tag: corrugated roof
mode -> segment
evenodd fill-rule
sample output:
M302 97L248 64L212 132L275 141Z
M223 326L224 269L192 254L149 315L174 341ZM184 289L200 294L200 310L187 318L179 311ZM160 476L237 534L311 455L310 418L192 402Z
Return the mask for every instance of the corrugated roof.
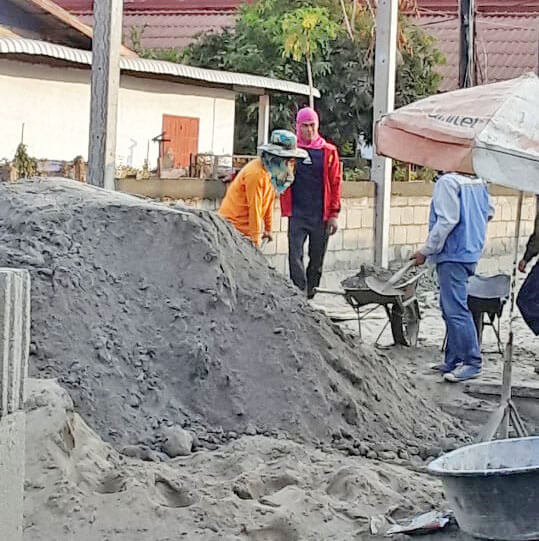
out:
M240 88L244 90L250 88L275 91L289 94L308 95L310 90L307 85L292 82L246 74L205 69L163 61L144 59L136 57L121 57L120 62L121 71L159 76L166 78L176 78L183 82L202 82L232 90ZM0 55L24 55L51 58L88 66L91 65L91 52L86 50L74 49L41 41L24 39L0 38ZM319 97L319 92L315 89L315 95Z
M175 13L154 11L150 12L139 11L135 12L125 12L123 20L124 34L127 38L128 44L131 29L143 30L141 40L142 47L163 49L168 48L177 48L182 49L192 43L197 35L218 31L234 25L235 17L235 10L190 10ZM91 14L82 14L78 17L88 24L93 25L93 18Z
M476 20L476 48L478 83L495 82L514 78L530 71L539 72L539 16L525 15L490 16L478 14ZM457 18L440 15L421 16L418 22L423 28L437 39L437 46L446 55L447 64L438 68L444 78L440 90L452 90L458 87L459 55L459 27Z
M482 75L481 82L491 82L515 77L531 70L537 71L539 43L539 0L476 0L478 45L477 52ZM218 30L234 24L234 7L241 4L243 0L124 0L124 32L127 37L131 28L144 28L141 43L144 48L183 48L193 41L196 35ZM445 53L447 64L439 69L444 76L441 88L446 91L458 86L458 60L459 38L457 16L458 0L418 0L419 12L416 22L438 39L439 48ZM92 24L91 8L92 0L55 0L61 5L75 11L88 24Z

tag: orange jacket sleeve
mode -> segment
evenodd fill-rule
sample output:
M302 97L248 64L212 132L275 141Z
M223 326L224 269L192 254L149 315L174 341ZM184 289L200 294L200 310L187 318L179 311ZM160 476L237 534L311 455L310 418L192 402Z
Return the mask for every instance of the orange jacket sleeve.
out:
M262 226L263 190L262 182L258 175L254 174L250 174L245 178L246 193L249 210L249 236L254 244L258 246L260 245L261 231Z
M266 232L271 233L272 229L273 221L273 215L275 200L275 192L272 190L270 198L271 198L271 201L266 212L266 214L264 217L264 228Z

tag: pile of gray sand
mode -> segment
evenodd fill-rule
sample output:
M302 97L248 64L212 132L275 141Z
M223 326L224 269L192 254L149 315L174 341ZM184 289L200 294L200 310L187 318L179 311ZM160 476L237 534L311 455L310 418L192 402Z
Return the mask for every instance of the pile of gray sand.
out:
M106 440L118 445L142 444L158 448L163 427L177 424L195 432L201 446L210 447L243 434L262 434L327 445L347 438L357 442L387 442L388 448L427 445L460 434L455 422L421 397L399 360L377 354L372 348L357 346L325 317L312 309L285 278L272 269L259 251L214 214L163 205L61 179L38 180L0 185L0 266L29 268L32 278L32 313L31 376L56 378L69 392L79 413Z

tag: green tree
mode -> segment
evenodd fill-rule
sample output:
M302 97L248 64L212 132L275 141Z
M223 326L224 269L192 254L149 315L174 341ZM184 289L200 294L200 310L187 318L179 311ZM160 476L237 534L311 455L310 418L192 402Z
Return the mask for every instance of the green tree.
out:
M327 49L330 41L336 38L338 26L335 22L331 20L327 9L319 7L301 7L283 16L282 21L283 56L299 62L305 59L307 71L309 90L309 106L314 107L312 64L313 56L321 49Z
M350 13L348 25L353 28L352 37L347 29L340 0L259 0L253 4L241 6L234 27L219 33L205 34L185 50L141 51L144 56L180 62L202 67L242 72L300 82L309 80L307 62L299 62L285 53L285 49L294 50L296 42L285 39L302 15L315 9L328 16L327 29L321 29L315 40L318 44L315 54L311 51L312 76L323 97L315 104L321 116L323 134L343 149L353 150L361 132L370 140L372 127L372 106L374 83L374 50L375 36L374 11L367 6L354 8L348 3L346 8ZM405 18L400 18L396 98L397 107L437 92L440 79L435 67L444 61L441 53L436 50L433 39ZM256 97L241 94L238 98L235 143L235 152L253 153L256 147L257 107ZM295 113L307 100L303 97L276 94L272 96L271 127L293 128ZM304 44L300 44L297 51L305 51Z

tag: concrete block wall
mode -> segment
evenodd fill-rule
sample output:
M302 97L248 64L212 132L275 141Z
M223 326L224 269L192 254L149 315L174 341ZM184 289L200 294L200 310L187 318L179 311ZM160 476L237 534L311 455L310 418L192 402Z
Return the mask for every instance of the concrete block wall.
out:
M342 209L339 219L340 231L330 239L325 262L325 270L340 270L357 269L363 263L372 263L374 254L374 185L369 182L344 182L343 187ZM404 260L422 245L428 234L429 209L432 195L433 184L418 183L394 183L392 188L390 230L390 260ZM485 251L479 267L481 272L496 272L509 270L512 262L518 195L515 191L491 185L490 189L496 209L495 217L489 224ZM287 234L287 219L280 216L280 205L276 202L273 227L274 242L268 244L264 251L270 262L281 272L288 274L287 256L288 247ZM191 183L186 190L188 197L179 200L180 203L200 209L213 211L219 208L222 196L214 186L215 198L204 197L210 188L204 185L200 197L191 197L196 191ZM535 196L527 195L524 200L520 246L521 252L533 228L536 209Z
M26 270L0 268L0 526L0 538L12 541L22 541L24 479L25 475L25 436L24 391L25 381L27 377L30 333L30 276Z

